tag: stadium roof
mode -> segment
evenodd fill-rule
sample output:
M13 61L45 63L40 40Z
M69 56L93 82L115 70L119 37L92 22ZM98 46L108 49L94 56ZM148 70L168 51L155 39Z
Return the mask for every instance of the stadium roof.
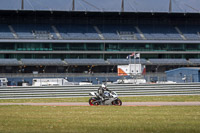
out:
M36 11L68 11L87 12L140 12L161 13L200 13L200 0L1 0L0 9L1 10L15 10Z

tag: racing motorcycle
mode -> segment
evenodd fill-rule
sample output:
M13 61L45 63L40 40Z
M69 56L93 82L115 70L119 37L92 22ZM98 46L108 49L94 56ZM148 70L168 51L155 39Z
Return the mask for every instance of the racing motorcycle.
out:
M116 105L121 106L122 104L122 102L118 97L117 93L113 91L109 92L105 91L104 94L106 97L104 101L102 101L102 100L97 92L90 92L89 95L92 96L89 100L89 104L92 106L93 105Z

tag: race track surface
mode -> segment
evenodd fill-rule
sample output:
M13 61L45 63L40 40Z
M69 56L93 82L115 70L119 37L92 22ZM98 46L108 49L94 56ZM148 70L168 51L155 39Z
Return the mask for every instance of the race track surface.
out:
M200 102L124 102L123 101L122 106L200 106ZM0 105L24 105L41 106L89 106L89 104L85 102L77 102L79 103L73 102L61 102L59 103L0 103Z

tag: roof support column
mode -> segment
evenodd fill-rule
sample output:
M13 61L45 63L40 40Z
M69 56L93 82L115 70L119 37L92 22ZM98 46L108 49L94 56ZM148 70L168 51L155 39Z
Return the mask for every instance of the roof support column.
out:
M72 11L76 10L75 9L75 0L73 0L72 3Z
M24 0L22 0L21 3L21 10L24 10Z
M121 7L121 12L124 12L124 0L122 0Z
M172 11L172 1L170 0L169 5L169 13L173 12Z

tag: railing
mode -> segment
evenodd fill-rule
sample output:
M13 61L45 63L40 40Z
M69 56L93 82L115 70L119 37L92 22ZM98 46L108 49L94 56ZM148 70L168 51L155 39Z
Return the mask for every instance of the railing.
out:
M61 86L41 87L1 87L0 90L0 99L16 99L37 98L57 98L76 97L87 97L89 96L89 92L93 91L97 91L99 85L81 86L75 85L73 86ZM175 95L200 95L200 83L187 83L183 84L154 84L134 85L131 84L127 85L108 85L108 88L113 91L117 92L119 96L154 96Z
M1 77L11 78L20 77L24 78L27 77L34 77L32 78L39 77L56 77L54 78L59 77L85 77L100 76L117 76L117 73L92 73L94 74L88 73L40 73L36 74L30 73L1 73L1 75L0 73Z
M128 76L122 77L124 76L118 76L117 73L40 73L36 74L30 73L0 73L1 77L8 78L9 80L9 84L7 85L18 85L18 82L23 83L24 81L30 84L31 86L32 82L32 79L35 78L65 78L67 77L70 82L74 82L89 81L93 83L94 84L100 84L103 82L107 81L112 82L116 82L118 78L119 79L123 79L135 78L138 78L134 76L133 77ZM199 82L199 79L197 74L191 74L186 76L182 75L173 76L168 76L164 73L159 73L155 72L157 73L146 73L146 75L141 75L140 78L144 78L145 79L147 83L157 82L157 83L169 81L173 81L179 83L188 83Z

